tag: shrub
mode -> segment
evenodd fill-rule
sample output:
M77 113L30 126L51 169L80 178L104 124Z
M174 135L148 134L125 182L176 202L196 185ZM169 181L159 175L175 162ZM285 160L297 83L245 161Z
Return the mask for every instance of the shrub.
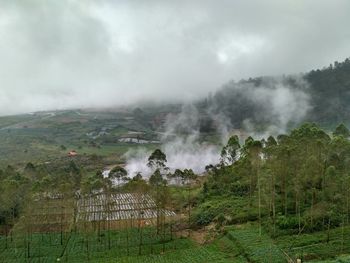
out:
M292 216L287 216L289 217L283 216L279 216L276 221L276 225L281 229L285 230L286 229L297 229L299 226L299 221L298 217Z

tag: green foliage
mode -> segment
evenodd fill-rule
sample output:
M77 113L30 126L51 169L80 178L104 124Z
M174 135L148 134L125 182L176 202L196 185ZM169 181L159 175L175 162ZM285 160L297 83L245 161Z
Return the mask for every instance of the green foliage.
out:
M145 193L150 191L150 185L143 179L141 174L139 173L132 178L132 179L127 181L125 185L123 185L123 191L128 192Z
M281 76L277 78L268 76L251 78L237 82L231 81L225 84L223 88L219 90L214 94L198 103L199 110L204 112L210 109L213 113L222 114L229 118L231 124L237 128L244 128L247 119L254 123L256 129L264 130L271 125L276 125L276 120L268 110L270 105L266 103L257 103L257 101L251 98L250 94L263 90L267 90L267 94L273 94L274 90L281 86L287 87L294 92L303 92L309 95L309 105L313 106L308 110L306 116L301 121L310 121L315 122L325 127L331 127L341 122L349 122L350 81L350 60L348 57L345 61L340 63L336 62L336 66L328 67L311 71L302 75L297 75ZM301 123L296 118L294 121L290 121L286 126L292 128ZM252 92L246 92L250 89Z
M285 250L291 257L296 258L300 258L304 260L322 260L329 259L337 255L350 253L350 227L338 227L329 230L329 239L324 231L316 232L311 234L287 235L283 235L276 238L276 242L280 248ZM333 260L327 260L324 262L329 262Z
M120 185L120 181L126 181L130 178L127 177L127 172L124 168L120 166L116 166L110 171L108 175L109 185L112 185L113 182L112 181L116 179L118 184L118 188Z
M155 170L148 183L139 174L118 188L119 191L142 193L151 192L158 207L163 209L173 202L177 212L185 216L184 209L188 210L189 223L195 228L215 223L221 232L223 225L240 224L250 221L257 221L253 229L241 231L235 229L220 242L216 240L213 244L198 247L186 240L178 240L154 243L145 246L145 256L128 258L125 242L115 236L114 249L108 252L106 259L117 257L120 262L131 260L159 261L163 259L173 263L180 256L188 257L194 262L201 262L205 259L221 262L233 262L248 259L253 262L263 262L278 253L275 245L287 250L286 243L293 244L293 249L287 252L295 256L303 254L305 259L320 259L338 255L342 251L350 254L347 225L343 233L340 229L350 221L349 201L350 197L350 143L348 139L348 131L345 125L339 125L332 136L313 123L306 123L288 133L259 141L249 137L241 147L236 136L231 137L223 149L221 157L227 160L216 166L207 166L207 177L198 179L191 169L178 170L171 176L181 181L181 185L168 188L166 181L166 155L158 149L150 155L149 164ZM86 136L86 129L90 129L93 121L87 119L87 125L73 121L63 127L61 131L55 130L55 137L53 141L43 136L48 130L26 128L25 131L13 129L8 133L0 129L0 135L7 144L11 138L20 138L19 142L28 147L28 139L33 144L28 150L28 155L33 154L31 147L43 150L42 155L46 155L47 151L57 154L60 145L66 145L70 149L77 149L77 145L85 145L78 152L78 156L73 158L58 156L46 163L46 158L32 162L25 158L19 166L4 166L0 173L0 231L4 232L4 227L11 227L25 215L25 205L33 199L47 194L72 196L76 194L89 195L108 186L100 170L105 166L101 157L124 152L131 146L113 142L113 136L83 142L82 137L70 138L71 142L62 139L59 134L74 130L81 126L81 136ZM85 252L86 237L71 235L72 246L68 245L68 257L78 261L79 256L86 261L88 257ZM91 261L98 260L104 254L102 246L93 236L88 236L93 253L89 256ZM2 259L12 256L24 258L25 248L19 245L16 250L12 248L2 253ZM110 179L126 180L126 170L118 165L110 174ZM55 261L54 257L63 251L62 248L49 248L42 245L40 254L47 249L48 261ZM115 134L126 133L128 129L119 127L109 130ZM221 246L226 250L235 250L234 255L217 249ZM266 233L276 238L276 244L272 244ZM136 115L150 116L145 112L136 111ZM92 141L101 148L86 146ZM168 252L164 255L160 255L164 245ZM199 259L190 256L197 252ZM44 143L34 139L43 137ZM116 159L110 159L108 164L114 163ZM137 251L137 245L129 251ZM105 145L106 140L113 144ZM292 237L297 240L295 246ZM301 235L305 240L298 240Z
M96 233L83 234L85 233L64 233L64 243L60 245L60 233L54 233L33 234L30 240L30 245L29 250L24 239L15 241L8 240L8 248L4 249L6 239L0 235L0 261L5 263L16 262L55 262L59 258L61 262L134 262L179 262L179 258L182 262L197 263L207 262L207 261L224 263L235 262L246 262L235 245L228 239L224 237L216 240L211 244L200 246L196 245L193 241L185 238L179 238L171 239L168 232L166 236L155 236L155 230L152 228L144 228L143 233L142 247L139 251L140 235L137 229L130 229L127 231L109 231L112 246L109 250L106 245L107 232L101 232L99 237Z
M167 161L166 156L160 149L157 149L149 156L147 165L151 168L154 169L160 169L165 170L167 169L166 164Z
M248 224L243 226L232 228L233 227L228 228L230 238L236 242L237 244L244 252L250 263L251 262L277 262L275 263L288 261L285 256L281 250L276 246L271 238L265 233L259 234L259 230L257 226Z
M161 174L159 169L158 169L150 176L149 181L150 185L157 187L164 186L166 184L166 180L163 178L162 174Z
M238 223L245 222L249 220L256 220L257 216L257 212L256 208L249 208L248 203L248 199L244 198L225 196L219 196L221 197L210 198L206 201L200 203L193 213L191 223L202 226L210 224L212 222L221 215L224 216L228 224Z
M234 135L230 137L226 146L224 146L221 152L221 162L226 165L232 164L237 159L240 147L238 135Z
M283 230L288 229L290 230L291 229L293 230L298 229L299 225L299 221L298 217L294 216L287 216L289 217L284 216L280 216L278 217L277 218L276 223L279 228Z
M348 171L350 167L350 142L342 136L331 137L314 123L306 123L296 129L292 130L290 134L277 137L277 142L272 136L266 141L257 141L249 136L242 147L240 158L230 165L224 165L208 167L208 178L203 186L198 205L193 214L193 221L199 225L208 225L222 214L231 218L232 223L258 219L261 224L270 224L269 228L273 235L281 231L290 231L290 233L319 231L339 226L345 218L349 221L350 215L348 203L350 196L350 179ZM235 207L230 205L236 201Z
M350 136L350 132L348 128L342 123L339 125L338 125L333 133L334 136L343 136L344 138L348 138Z
M60 149L63 151L67 150L66 146L62 145L60 145Z
M137 119L132 119L132 112L114 112L64 111L46 112L22 115L0 117L0 139L1 143L0 154L0 165L4 166L10 163L24 165L30 161L34 164L46 162L56 162L67 157L68 150L77 150L78 155L74 159L82 158L85 154L89 156L94 154L100 157L105 161L116 161L120 162L121 156L131 148L139 147L138 143L130 143L120 142L119 139L134 135L128 133L130 132L139 132L142 139L151 140L157 140L157 136L152 129L157 127L152 127L153 119L158 113L153 109L146 113L147 117L141 121ZM148 149L153 150L157 147L159 147L159 143L150 143L142 145ZM167 111L175 110L171 107L168 107Z

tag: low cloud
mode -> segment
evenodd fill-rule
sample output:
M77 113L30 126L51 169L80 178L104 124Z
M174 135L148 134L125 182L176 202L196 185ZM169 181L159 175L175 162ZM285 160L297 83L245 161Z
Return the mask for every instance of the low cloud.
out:
M204 173L206 165L219 163L221 146L226 144L230 136L238 132L242 143L246 137L250 135L256 139L266 138L271 135L283 134L289 129L303 120L311 108L310 103L310 97L308 93L308 83L304 80L302 74L288 77L268 77L237 83L233 82L229 83L215 94L207 99L205 108L191 104L184 104L179 114L169 114L165 123L164 131L160 133L161 149L167 156L167 165L172 173L176 169L192 169L197 173ZM152 153L142 150L133 151L126 153L126 168L131 176L139 172L148 177L152 172L147 166L147 158ZM206 125L211 126L206 128L213 128L215 132L221 139L214 144L209 144L201 140L201 122L204 117L207 121Z
M231 82L227 84L213 96L208 98L208 102L210 111L213 116L220 116L220 122L224 129L239 128L250 134L263 133L267 132L273 135L284 133L291 128L303 121L309 111L312 107L309 92L309 85L302 75L296 75L285 77L265 77L239 82Z
M0 4L0 115L40 110L95 107L113 107L137 102L141 100L168 101L190 101L215 90L229 80L265 75L296 73L327 65L335 60L343 60L350 52L350 35L343 33L348 31L350 2L345 0L325 1L280 1L271 0L263 1L223 1L219 3L205 0L181 1L102 1L52 0L41 2L30 0L26 1L4 0ZM282 103L288 91L280 89L274 94L282 100L274 102L276 108Z

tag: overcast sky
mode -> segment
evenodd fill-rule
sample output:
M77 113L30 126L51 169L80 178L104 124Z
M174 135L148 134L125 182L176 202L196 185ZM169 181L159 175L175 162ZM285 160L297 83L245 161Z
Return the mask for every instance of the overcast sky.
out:
M34 1L0 0L0 115L41 110L84 107L116 106L137 101L141 99L170 100L194 99L218 88L231 79L237 80L252 76L302 72L327 65L336 60L341 61L350 56L350 0L344 0L214 0L176 0L81 1L50 0Z

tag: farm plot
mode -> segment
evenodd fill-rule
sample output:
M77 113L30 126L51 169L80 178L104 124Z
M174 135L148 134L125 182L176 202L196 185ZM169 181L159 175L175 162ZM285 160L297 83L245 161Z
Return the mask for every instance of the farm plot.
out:
M237 246L240 247L242 252L249 261L254 262L287 262L286 255L276 246L271 238L264 232L259 236L259 228L255 225L246 224L248 225L231 228L233 227L228 228L229 231L227 236L233 241L236 242Z
M33 234L30 236L15 236L6 238L0 235L0 262L27 262L30 258L30 262L54 262L61 254L63 250L69 239L69 235L65 233L61 235L60 233L43 233L39 234Z
M126 194L112 194L107 196L103 194L92 197L75 200L65 200L61 198L47 198L34 201L32 206L28 207L26 213L11 231L10 235L6 237L0 237L0 262L11 262L11 260L36 262L54 261L58 258L77 260L81 258L88 260L95 258L112 258L133 255L144 255L163 252L180 246L185 241L175 239L172 227L172 220L166 220L176 215L172 211L158 208L150 196L125 193ZM152 227L154 219L157 219L156 227Z
M91 232L47 233L38 233L25 236L16 236L12 238L0 236L0 262L51 262L55 261L59 258L67 262L76 261L86 262L87 260L102 259L110 259L122 257L164 253L169 250L174 250L186 248L192 246L192 242L187 239L180 238L176 239L170 231L172 230L168 227L163 227L161 233L157 234L157 230L153 227L135 228L116 231L103 231L99 233Z
M229 238L225 237L216 240L210 244L200 246L187 238L175 238L169 230L157 235L155 227L146 227L140 229L136 228L117 231L102 231L99 236L95 233L65 233L62 238L60 233L50 233L32 234L30 243L18 240L8 240L7 247L4 238L0 239L0 262L8 263L17 262L58 262L94 262L140 262L144 263L151 262L177 262L192 263L215 262L223 263L236 262L247 262L239 250Z
M137 255L138 251L138 246L130 246L129 251L130 255L128 256L125 247L125 243L113 248L107 252L102 253L96 252L90 254L84 253L79 253L79 247L76 252L70 250L71 256L63 255L62 261L67 260L70 262L101 262L101 261L109 263L115 262L122 263L175 263L179 262L190 263L201 263L206 262L229 263L234 262L241 263L248 262L240 254L229 239L225 238L220 239L209 245L199 246L188 239L184 238L178 238L180 239L168 240L166 243L161 243L144 246L141 252L141 255ZM166 246L164 253L164 245Z
M276 239L276 241L281 248L285 250L288 254L294 258L301 258L303 261L332 259L343 254L350 254L350 227L348 226L346 227L341 227L330 229L328 237L328 231L325 231L307 234L295 235L281 236ZM349 260L344 262L349 262Z
M179 262L179 258L183 262L199 263L206 262L247 262L235 244L228 237L223 237L210 244L200 246L189 239L177 237L173 229L173 220L164 220L175 215L173 211L157 208L152 198L146 195L120 194L113 194L108 197L99 195L90 198L80 199L74 203L76 207L76 212L71 211L72 201L59 200L41 203L36 203L36 207L30 211L30 220L23 221L24 231L19 231L22 235L14 233L7 237L0 236L0 262L65 262ZM33 227L26 227L33 220L41 219L45 226L50 222L52 217L56 226L66 225L68 227L60 227L55 231L45 232L47 227L36 227L39 232L35 232ZM161 213L159 224L144 224L148 221L151 221ZM107 227L96 228L96 224L102 223L102 225L107 222ZM61 224L66 221L64 215L68 215L67 220L68 224ZM113 228L111 222L116 222L117 227ZM47 229L55 229L51 224ZM73 213L76 217L72 223ZM129 222L123 225L119 222Z

